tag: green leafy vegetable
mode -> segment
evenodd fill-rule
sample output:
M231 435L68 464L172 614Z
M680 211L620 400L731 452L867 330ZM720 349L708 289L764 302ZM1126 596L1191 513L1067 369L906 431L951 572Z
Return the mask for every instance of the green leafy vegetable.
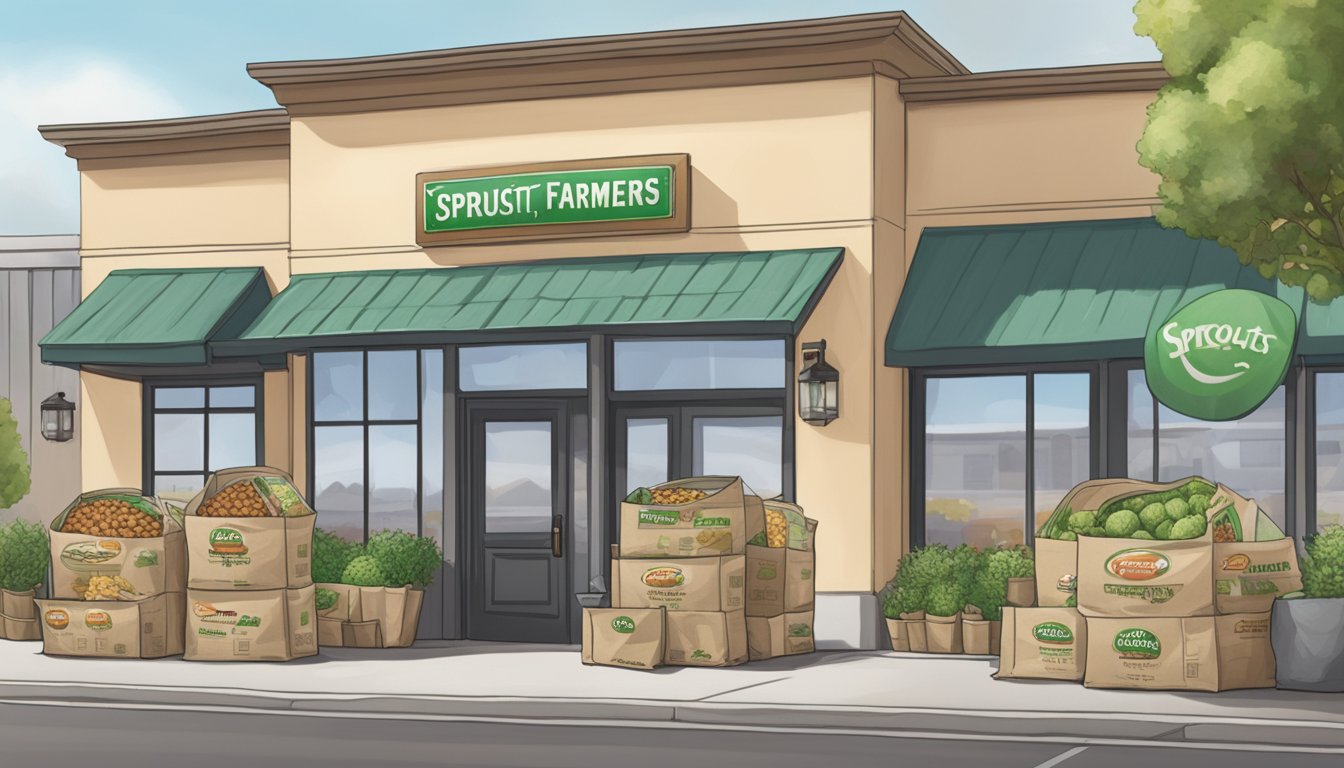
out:
M342 574L341 582L347 584L355 586L377 587L387 585L387 575L374 557L367 555L361 555L350 562Z
M1140 528L1140 517L1135 513L1128 510L1121 510L1111 515L1107 520L1105 529L1108 536L1114 538L1127 538Z
M419 536L403 531L383 530L371 535L365 549L366 553L375 558L386 576L386 585L397 587L405 586L424 587L432 583L435 575L443 564L443 553L436 541L431 538Z
M37 523L29 523L22 520L16 520L6 526L0 526L0 589L16 592L26 592L41 584L45 576L49 562L50 550L45 526Z
M1158 540L1171 540L1171 530L1174 524L1171 520L1166 520L1158 526L1154 533L1155 538Z
M1081 510L1070 515L1068 522L1069 529L1079 533L1081 533L1097 525L1097 513L1089 510Z
M1163 504L1153 503L1144 507L1139 513L1139 519L1144 530L1151 533L1156 531L1159 525L1167 519L1166 512L1166 508Z
M1191 510L1188 504L1184 499L1179 498L1176 498L1165 501L1164 508L1166 517L1172 521L1175 522L1191 514Z
M1198 538L1204 534L1207 526L1207 519L1202 515L1190 515L1174 522L1170 531L1170 540L1185 540Z
M1344 527L1333 525L1323 529L1316 534L1306 538L1304 555L1301 564L1304 595L1309 598L1344 598Z
M343 572L353 559L364 553L362 544L343 539L323 529L314 529L312 553L312 573L314 581L320 583L336 583L341 582Z

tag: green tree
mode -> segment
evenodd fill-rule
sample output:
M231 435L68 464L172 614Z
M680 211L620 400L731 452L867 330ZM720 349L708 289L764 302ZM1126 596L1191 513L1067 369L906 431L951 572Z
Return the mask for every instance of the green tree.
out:
M10 400L0 397L0 509L10 508L27 494L31 486L30 472L27 455L23 449L16 420L14 419Z
M1137 0L1135 32L1155 40L1171 79L1148 110L1148 123L1138 147L1141 164L1160 175L1158 222L1198 238L1211 238L1234 250L1242 264L1253 265L1262 276L1305 288L1312 299L1324 303L1344 293L1344 3L1339 0Z

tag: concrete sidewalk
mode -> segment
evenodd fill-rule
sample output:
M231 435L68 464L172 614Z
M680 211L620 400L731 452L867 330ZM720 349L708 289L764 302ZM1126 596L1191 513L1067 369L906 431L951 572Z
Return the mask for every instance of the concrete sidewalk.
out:
M1042 737L1219 742L1344 748L1344 695L1262 690L1215 694L1092 690L1070 683L992 680L996 659L958 656L944 657L883 652L823 652L724 669L666 668L650 672L583 666L576 648L482 643L427 643L400 650L324 649L319 657L287 663L196 663L175 659L147 661L43 657L38 643L0 642L0 700L72 700L177 707L215 706L287 711L555 720L590 720L797 728L833 728Z

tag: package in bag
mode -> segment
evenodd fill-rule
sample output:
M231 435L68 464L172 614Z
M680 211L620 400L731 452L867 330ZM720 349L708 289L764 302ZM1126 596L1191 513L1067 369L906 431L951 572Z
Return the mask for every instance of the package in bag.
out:
M1181 618L1088 618L1089 647L1084 685L1096 688L1130 688L1152 690L1188 690L1212 692L1246 688L1271 688L1275 686L1275 660L1271 640L1269 612Z
M1000 666L994 677L1006 679L1016 678L1079 681L1084 677L1089 636L1085 619L1077 610L1065 607L1039 607L1033 608L1005 607L1002 613L999 648Z
M164 593L182 593L185 589L187 567L185 535L181 525L160 499L142 496L138 488L111 488L79 494L52 522L49 535L52 575L51 596L56 599L136 601Z

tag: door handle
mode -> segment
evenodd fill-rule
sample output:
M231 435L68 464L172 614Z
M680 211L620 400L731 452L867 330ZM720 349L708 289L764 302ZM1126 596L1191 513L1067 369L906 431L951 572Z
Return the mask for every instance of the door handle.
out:
M563 557L563 538L564 516L560 514L555 514L552 519L551 534L551 552L553 557L558 558Z

